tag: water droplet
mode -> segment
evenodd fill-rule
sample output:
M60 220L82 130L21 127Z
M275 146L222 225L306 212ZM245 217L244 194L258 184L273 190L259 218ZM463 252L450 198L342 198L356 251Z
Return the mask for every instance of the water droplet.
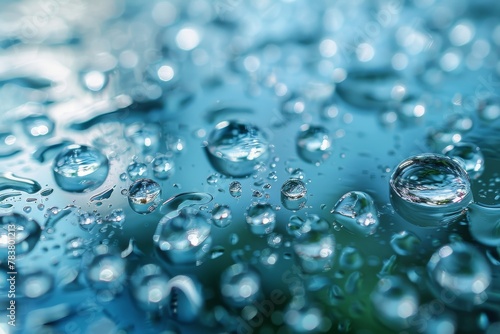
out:
M79 215L78 220L79 225L83 230L87 231L91 231L96 224L97 222L96 216L93 213L83 212Z
M215 226L217 226L223 228L228 226L231 222L232 217L230 208L226 205L219 205L214 207L212 211L212 220Z
M283 241L283 235L276 233L272 233L268 235L267 242L268 246L269 246L273 248L278 248L282 245Z
M130 280L131 284L130 289L139 306L143 309L147 311L155 312L160 310L168 305L169 289L168 283L169 278L157 264L146 264L137 268L132 275Z
M237 307L242 307L251 304L256 301L260 291L260 278L258 274L247 266L242 264L235 264L225 269L221 276L221 294L228 303Z
M85 239L79 237L76 237L69 239L66 244L66 254L67 254L72 257L77 258L83 255L87 249L86 246Z
M91 250L85 253L82 262L86 269L85 272L86 278L91 287L98 291L108 293L113 296L120 292L122 289L127 277L125 270L126 268L126 261L120 257L118 253L108 247L107 245L102 244L95 247Z
M94 70L86 72L82 76L82 81L85 88L93 92L98 92L102 90L106 85L108 82L108 76L104 73L100 71Z
M148 172L147 165L143 163L134 161L127 166L127 173L130 179L130 180L134 181L138 179L147 177Z
M361 268L363 264L363 259L361 255L357 249L353 247L344 247L341 252L339 259L339 263L342 268L349 270L355 270Z
M464 310L468 310L474 305L483 303L487 298L485 291L491 283L492 277L491 270L487 260L484 255L473 246L469 244L461 242L456 242L442 247L432 255L427 265L427 271L430 279L431 291L444 302L453 307Z
M210 175L209 175L207 179L207 183L210 185L216 185L218 181L218 177L217 174L212 174Z
M105 200L110 198L113 192L115 187L114 186L101 192L95 195L90 198L90 202L99 201Z
M185 323L191 323L196 319L197 319L203 307L203 302L204 298L202 294L200 283L193 278L183 275L177 275L169 280L166 287L169 291L168 298L168 305L167 312L170 317L178 321Z
M413 255L417 253L420 248L421 240L417 236L410 232L406 231L401 231L403 232L396 233L392 235L390 243L392 248L398 255L405 256Z
M297 139L297 150L298 154L304 161L315 164L318 164L326 160L330 155L331 142L328 130L321 126L314 126L308 125L302 127Z
M159 204L161 199L161 188L159 184L154 181L150 179L140 179L131 184L128 191L128 201L131 208L136 212L142 214L147 214L153 212Z
M41 232L40 225L35 221L17 213L12 213L8 214L0 215L0 258L5 264L8 257L9 244L10 245L14 244L16 249L16 256L19 257L28 253L32 250L40 238Z
M183 193L175 195L163 202L160 208L160 213L170 215L172 212L175 216L177 211L185 207L194 206L201 206L209 203L213 200L213 196L207 193L197 192L190 192L188 193Z
M160 251L165 256L167 260L173 263L194 263L202 258L208 251L211 244L211 225L208 218L204 216L201 212L189 207L185 207L178 212L176 216L165 215L160 221L154 234L153 239Z
M24 273L20 278L19 286L20 294L29 298L37 298L41 297L49 292L53 287L53 276L44 270L41 270L28 273Z
M482 174L484 170L484 157L479 147L472 143L460 142L453 145L447 147L442 151L445 155L452 158L458 162L468 174L471 179L478 179Z
M242 177L253 173L259 164L265 162L269 155L269 148L267 140L261 130L255 126L234 121L225 121L216 125L215 129L211 133L208 139L206 148L207 154L212 165L217 171L225 175L237 177Z
M235 198L239 198L241 196L242 192L242 187L241 183L237 181L234 181L230 183L229 188L230 195Z
M172 175L174 168L174 164L173 162L168 156L164 155L157 155L152 162L152 166L154 176L158 179L163 180L167 179Z
M53 169L55 180L59 187L65 191L74 192L82 192L92 190L104 183L108 174L109 168L108 160L105 155L93 148L88 146L75 144L64 147L54 160Z
M125 136L136 148L140 152L144 154L153 154L157 152L160 146L161 129L158 125L153 123L152 124L134 123L125 128Z
M411 157L401 162L395 170L390 181L391 203L398 213L408 221L416 225L427 227L445 225L455 220L462 215L464 210L472 200L472 193L468 176L456 161L443 155L435 154L424 154Z
M303 114L306 109L306 104L305 99L301 96L297 94L291 94L289 98L288 98L282 103L281 110L282 115L286 118L289 119L300 115Z
M9 189L21 191L31 194L38 192L41 188L40 184L34 180L17 176L9 172L0 173L0 191L2 190Z
M469 205L467 213L469 225L469 230L471 234L476 240L485 245L489 246L500 247L500 206L489 206L482 204L474 203Z
M115 209L111 211L109 215L107 215L105 219L107 222L114 223L121 226L124 222L126 217L124 212L123 209L119 208L120 209Z
M381 278L370 296L371 301L378 320L388 327L395 330L401 330L409 327L411 318L417 313L419 305L419 296L417 290L412 284L401 278L396 276L389 276Z
M256 203L251 206L247 209L246 216L246 221L252 233L260 236L264 235L269 234L273 231L276 223L276 214L274 210L270 204L266 203Z
M0 158L7 158L12 156L22 151L20 147L16 144L17 139L12 133L8 132L0 132Z
M293 249L298 257L303 270L308 273L317 273L330 270L333 264L335 255L335 247L336 243L333 235L329 233L328 224L326 226L318 216L316 223L312 223L310 231L302 234L293 241Z
M45 115L30 115L20 120L21 124L26 135L31 138L37 138L39 137L44 138L52 135L55 127L55 123L51 119Z
M49 188L42 190L40 193L41 196L45 197L49 196L53 193L54 189L50 188Z
M281 190L281 202L283 206L289 210L296 211L302 209L305 205L307 201L307 189L305 185L301 180L297 179L289 179L282 185Z
M324 321L324 317L322 312L320 308L312 305L306 304L302 301L295 303L293 299L284 315L284 319L286 323L293 331L297 333L320 332Z
M352 191L343 195L335 205L332 211L335 220L341 224L351 232L363 235L370 235L375 233L379 223L377 212L373 199L366 193L358 191Z

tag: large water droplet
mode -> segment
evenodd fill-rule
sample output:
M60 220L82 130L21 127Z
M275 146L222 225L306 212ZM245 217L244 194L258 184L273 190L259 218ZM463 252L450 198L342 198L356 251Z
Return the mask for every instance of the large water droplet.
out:
M467 211L469 226L469 230L471 234L476 240L485 245L499 247L500 245L500 206L487 206L483 204L478 204L474 203L469 206Z
M131 184L128 193L128 201L131 208L136 212L142 214L147 214L153 212L159 204L161 199L161 188L159 184L154 181L150 179L140 179Z
M435 296L450 306L465 310L469 310L472 306L483 303L487 297L485 292L491 282L492 278L491 270L487 260L483 254L478 251L475 247L469 244L461 242L456 242L442 247L432 255L427 265L427 270L430 280L431 289Z
M260 278L258 274L247 266L243 264L234 264L226 269L221 276L221 293L225 300L231 305L238 307L242 307L252 303L257 300L257 298L260 292Z
M208 139L206 148L207 154L212 165L218 172L229 176L242 177L253 173L258 164L266 161L269 155L269 148L267 140L261 130L255 126L234 121L224 121L216 125Z
M370 297L374 309L378 320L388 327L395 330L401 330L410 327L410 320L417 312L419 304L419 296L416 289L412 284L401 278L396 276L388 276L381 279L377 284Z
M301 127L300 132L297 137L297 150L298 154L304 161L315 164L319 164L328 158L330 154L331 141L328 130L321 126L314 126L309 125Z
M56 157L53 165L53 169L55 180L61 189L71 192L79 192L88 191L96 188L103 184L108 174L109 168L108 158L99 151L91 147L83 145L78 145L74 144L65 147Z
M141 308L148 311L156 312L160 310L168 304L168 297L169 293L168 284L169 278L160 267L154 264L146 264L137 268L131 277L131 291Z
M276 214L274 210L270 204L266 203L256 203L251 206L247 209L246 216L246 221L249 227L251 232L256 235L263 235L270 234L274 229L276 222Z
M442 151L445 155L454 159L460 164L461 164L471 179L478 179L482 174L484 170L484 157L479 147L472 143L461 142L447 147Z
M472 201L472 193L469 179L467 174L456 161L443 155L435 154L423 154L408 158L399 164L391 177L390 184L391 203L401 216L413 224L426 227L445 225L453 221L462 215L464 210Z
M153 239L161 253L169 261L173 263L194 263L202 258L209 250L211 243L211 225L208 218L204 216L201 212L189 207L180 210L177 215L172 217L169 215L164 216L160 221L154 234Z
M343 195L335 205L332 211L335 220L347 228L350 232L365 235L370 235L376 232L379 222L375 205L371 196L366 193L358 191L352 191Z
M0 215L0 258L3 262L7 260L9 252L9 246L15 245L15 256L21 256L30 252L38 241L41 234L41 229L38 223L35 221L17 213L10 213L12 214Z
M302 209L305 205L307 201L307 189L305 185L301 180L297 179L289 179L282 185L281 190L281 202L286 209L295 211Z

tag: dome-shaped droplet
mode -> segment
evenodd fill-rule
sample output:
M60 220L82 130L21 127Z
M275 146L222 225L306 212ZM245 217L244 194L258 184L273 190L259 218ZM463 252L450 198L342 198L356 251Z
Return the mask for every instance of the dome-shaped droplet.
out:
M125 271L126 267L126 263L125 261L116 250L112 249L106 245L102 244L97 246L85 253L82 264L84 267L87 280L90 286L96 290L107 293L111 296L113 296L121 291L127 279Z
M446 225L462 215L464 210L472 200L472 193L468 175L456 161L443 155L435 154L424 154L411 157L400 163L391 177L390 184L391 203L399 214L408 221L416 225L429 227L433 226Z
M342 196L335 205L332 211L335 220L341 224L352 233L364 235L370 235L376 232L379 223L377 211L373 199L366 193L358 191L351 191Z
M146 164L140 162L136 162L134 161L127 166L127 173L130 179L130 180L134 181L138 179L146 177L148 169Z
M316 216L313 222L306 223L306 226L311 226L307 233L303 233L294 240L293 247L295 253L298 257L302 268L305 272L312 273L317 273L330 270L333 264L336 253L335 248L336 244L334 236L329 231L328 224L324 224L322 219Z
M91 190L96 188L103 184L108 174L109 168L108 159L98 150L89 146L73 144L65 147L55 158L53 166L53 171L56 182L61 189L71 192L82 192Z
M270 204L266 203L256 203L249 207L246 213L246 221L249 227L251 232L256 235L261 235L270 234L274 229L276 222L276 214L274 210Z
M164 155L158 155L152 162L152 167L154 175L157 179L163 180L169 178L173 172L174 168L174 164L173 162L168 156Z
M301 130L298 135L296 141L298 155L305 161L309 163L318 164L322 162L328 158L330 154L331 141L328 130L321 126L312 126L308 125L300 128Z
M230 183L229 188L230 195L235 198L237 198L241 197L242 191L242 187L241 183L237 181L234 181Z
M470 244L462 242L456 242L442 247L432 255L427 265L427 270L430 281L431 289L435 296L450 306L465 310L469 310L472 306L483 303L487 297L485 292L492 280L492 275L490 267L487 260L483 254Z
M231 209L226 205L220 205L213 208L212 213L212 220L214 224L215 225L222 228L229 226L231 222L232 217L231 213Z
M487 246L500 247L500 206L489 206L482 204L474 203L468 206L467 214L469 225L469 230L472 236L479 242Z
M484 170L484 157L479 147L472 143L461 142L447 147L442 151L445 155L454 159L462 165L468 174L471 179L478 179L482 174Z
M208 139L206 148L207 154L212 165L217 171L228 176L241 177L246 176L253 173L256 167L261 163L266 161L269 155L269 145L262 131L254 125L241 123L234 121L225 121L216 125L215 129L211 133Z
M140 179L131 184L128 193L128 201L131 208L136 212L142 214L147 214L153 212L159 204L161 199L161 188L159 184L154 181L150 179Z
M260 278L258 274L247 266L242 264L234 264L224 271L221 276L221 291L222 295L228 304L238 307L242 307L256 301L260 291Z
M130 288L133 295L137 301L139 306L145 310L150 311L158 311L168 304L168 294L169 296L168 284L169 278L160 267L154 264L146 264L137 268L131 277L131 286Z
M302 209L305 205L307 201L307 189L305 183L298 179L289 179L282 185L281 190L281 201L284 207L290 210L296 211Z
M396 233L392 235L390 243L392 248L398 255L405 256L413 255L417 253L419 249L421 244L421 240L417 236L410 232L406 231L401 231L403 232Z
M408 328L411 324L410 319L417 313L419 305L419 296L415 287L407 281L397 276L389 276L381 278L370 296L371 301L378 320L388 327L395 330L400 330Z
M9 254L12 255L12 249L15 248L15 256L19 257L30 252L38 241L40 237L41 231L40 225L35 221L17 213L12 213L8 214L0 215L0 261L7 263L7 258L11 261L15 261L15 258L9 257Z
M169 261L173 263L194 263L202 258L209 250L211 243L211 225L208 218L193 208L187 207L180 210L176 216L172 216L168 214L161 219L154 234L153 239L162 255Z

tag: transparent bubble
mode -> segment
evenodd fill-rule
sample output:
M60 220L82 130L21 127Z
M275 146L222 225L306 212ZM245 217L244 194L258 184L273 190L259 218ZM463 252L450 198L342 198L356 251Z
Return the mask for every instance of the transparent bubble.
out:
M242 177L253 173L257 166L267 160L269 155L269 148L267 140L261 130L255 126L234 121L223 121L216 125L215 129L210 133L207 143L206 150L210 161L213 167L219 172L225 175L237 177Z
M326 160L331 155L331 141L328 130L321 126L314 126L308 125L302 127L296 139L297 151L300 158L309 163L317 164Z
M209 250L211 243L211 225L208 218L204 216L201 212L190 207L185 207L179 211L176 216L165 215L160 221L154 234L153 239L162 255L169 261L173 263L194 263L202 258Z
M146 164L138 162L133 162L127 166L127 173L130 179L130 180L134 181L141 178L145 178L147 175L148 169Z
M85 268L84 272L86 276L87 281L91 287L98 291L107 292L111 295L115 295L121 291L127 279L126 270L126 262L116 250L110 248L106 245L101 244L95 247L91 250L85 253L82 264Z
M0 215L0 260L5 263L8 258L9 250L9 246L15 245L15 256L20 257L30 252L40 239L41 231L40 225L35 221L23 215L16 213L6 214Z
M482 174L484 170L484 157L482 152L478 146L472 143L460 142L458 143L447 147L442 151L445 155L454 159L462 166L468 174L471 179L478 179Z
M82 212L78 217L78 222L80 227L84 230L89 231L93 229L93 228L97 223L97 218L94 213Z
M470 244L462 242L456 242L442 247L432 255L427 265L427 270L430 281L431 289L435 296L440 299L448 305L463 310L468 310L473 306L483 303L487 297L485 292L492 280L492 276L491 269L487 260L483 254Z
M500 206L489 206L477 203L474 203L469 206L467 212L469 230L472 236L479 242L488 246L500 247Z
M164 155L159 155L152 161L153 169L154 176L158 179L162 180L167 179L170 177L173 172L174 168L174 164L173 162L168 156Z
M379 223L377 210L371 196L366 193L358 191L352 191L343 195L335 205L332 211L335 220L341 224L352 233L364 235L370 235L375 233Z
M93 190L103 184L107 177L109 169L108 159L98 150L88 146L74 144L65 147L61 151L55 158L53 166L53 172L55 180L59 187L64 190L70 192L81 192Z
M406 231L401 231L403 232L396 233L392 235L390 243L393 250L399 255L404 256L408 256L416 254L420 250L421 240L417 236L410 232Z
M141 153L146 154L153 154L157 152L160 147L161 129L157 124L134 123L126 127L125 132L125 136Z
M217 226L223 228L228 226L231 222L232 217L231 213L231 209L226 205L219 205L221 206L216 206L212 211L212 222Z
M234 181L230 183L229 187L229 191L231 196L237 198L241 197L242 191L242 187L241 183L237 181Z
M23 273L19 282L20 288L19 288L21 295L22 295L28 298L38 298L43 296L50 292L53 288L54 282L53 276L49 273L43 270L27 273Z
M242 307L256 301L260 292L260 278L258 274L247 266L243 264L235 264L225 269L221 276L221 293L227 303L237 307Z
M251 206L247 209L246 216L246 221L249 227L251 232L256 235L263 235L270 234L274 229L276 222L276 214L274 210L270 204L266 203L256 203Z
M305 183L298 179L289 179L282 185L281 190L281 202L285 208L289 209L294 211L302 209L305 205L307 201L307 189Z
M390 184L391 202L397 212L408 221L416 225L427 227L445 225L455 220L463 214L463 210L472 202L472 193L469 179L467 174L456 161L443 155L435 154L423 154L408 158L398 165L391 177Z
M371 301L378 320L388 327L395 330L401 330L409 327L411 318L417 313L419 305L419 296L417 290L412 284L401 278L396 276L388 276L380 279L370 296Z
M131 184L128 193L128 201L131 208L136 212L142 214L147 214L153 212L159 204L161 199L161 188L159 184L154 181L150 179L140 179Z
M169 278L157 264L146 264L137 268L132 275L130 280L131 284L130 289L139 306L145 310L153 312L156 312L167 306L169 301L168 298L170 292L168 288L168 284Z
M308 273L317 273L330 270L333 264L336 253L336 244L334 236L329 232L328 225L323 224L321 219L319 217L310 223L310 229L307 233L303 233L294 240L293 247L295 253L299 259L299 261L303 270Z
M361 268L364 262L363 258L359 251L356 248L347 246L343 248L340 254L339 259L339 263L342 268L349 270L355 270Z
M31 115L24 118L20 121L24 131L27 136L31 138L45 138L53 135L55 125L54 121L45 115Z
M22 151L20 147L16 144L17 140L16 136L13 133L9 132L0 132L0 158L7 158L21 152Z

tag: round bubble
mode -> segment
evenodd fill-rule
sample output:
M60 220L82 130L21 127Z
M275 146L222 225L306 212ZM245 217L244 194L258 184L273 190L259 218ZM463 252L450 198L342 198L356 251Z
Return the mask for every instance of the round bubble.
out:
M469 177L464 169L454 160L446 156L438 154L423 154L408 158L399 164L392 175L390 181L390 194L391 202L397 212L408 221L418 226L431 227L449 224L463 215L465 209L473 200Z
M472 143L460 142L459 143L452 145L446 147L443 151L444 154L458 161L468 174L471 179L478 179L482 174L484 170L484 157L482 152L478 146Z
M256 301L260 291L260 278L258 274L247 266L243 264L234 264L226 269L221 276L221 291L222 295L228 304L238 307L242 307Z
M281 202L285 208L289 210L296 211L302 209L305 205L307 201L307 189L305 185L301 180L297 179L289 179L282 185L281 190Z
M331 145L331 141L328 130L321 126L313 126L309 125L302 128L297 137L296 142L298 155L305 161L309 163L317 164L322 162L328 158L330 154Z
M136 212L142 214L147 214L153 212L159 204L161 200L161 188L159 184L154 181L150 179L140 179L131 184L128 193L128 201L131 208Z
M247 209L246 216L246 221L249 227L251 232L256 235L263 235L270 234L274 229L276 222L276 213L270 204L266 203L256 203L251 206Z
M341 224L352 233L363 235L370 235L375 233L379 223L377 210L375 206L374 201L370 195L366 193L358 191L351 191L342 196L335 205L332 211L335 220Z

